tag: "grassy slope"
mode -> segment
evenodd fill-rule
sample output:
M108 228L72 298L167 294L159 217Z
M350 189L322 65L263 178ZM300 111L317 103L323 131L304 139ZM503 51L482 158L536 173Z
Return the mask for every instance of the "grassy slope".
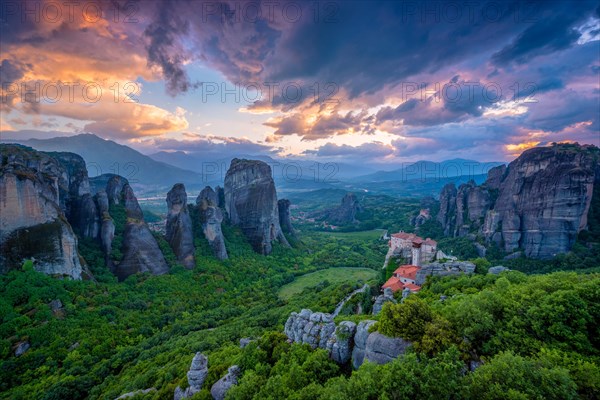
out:
M294 296L303 292L305 289L314 287L327 280L330 284L338 285L347 282L355 283L359 281L366 282L370 280L376 280L379 274L374 270L366 268L345 268L332 268L307 274L297 278L292 282L282 287L279 291L279 297L284 300L288 300Z

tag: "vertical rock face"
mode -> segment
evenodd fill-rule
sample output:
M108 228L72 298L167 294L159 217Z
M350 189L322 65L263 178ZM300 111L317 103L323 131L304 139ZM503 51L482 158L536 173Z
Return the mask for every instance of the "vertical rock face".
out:
M299 313L292 312L286 323L284 330L285 334L293 341L297 343L303 343L308 344L313 348L319 348L326 349L329 340L335 331L336 327L330 314L318 312L313 313L312 310L304 309Z
M186 269L193 269L195 265L194 256L194 249L192 227L192 221L187 208L187 194L183 184L177 184L168 192L166 201L168 208L168 212L166 226L166 239L169 243L178 259Z
M437 219L444 229L444 234L447 235L453 234L456 218L457 191L455 186L452 182L444 186L440 194L440 207Z
M228 390L234 385L238 384L238 377L240 376L241 372L240 368L236 365L234 365L228 368L228 373L214 384L211 389L211 394L214 400L224 400Z
M223 219L223 215L220 207L218 207L218 194L211 187L207 186L201 192L197 198L196 202L199 212L200 222L205 237L209 243L215 257L221 260L227 259L228 256L222 231L221 226Z
M233 159L225 178L224 190L225 206L231 223L240 227L254 249L261 254L270 254L272 250L272 242L277 240L285 245L289 245L281 229L277 204L277 196L270 166L261 161Z
M329 223L337 225L345 225L355 223L357 222L356 217L357 212L361 211L362 209L354 193L346 193L346 195L342 198L340 206L326 212L325 218Z
M354 347L352 353L352 364L354 369L357 369L363 364L365 356L367 341L369 335L369 330L372 325L377 322L373 320L364 320L359 323L357 327L354 339Z
M48 274L66 276L76 279L81 279L82 270L77 249L77 240L61 205L66 203L64 198L68 192L69 175L60 162L48 154L18 145L0 145L0 152L0 252L0 272L4 273L11 268L20 268L24 259L34 259L34 269Z
M452 207L451 190L445 187L440 196L441 208L437 218L443 225L446 234L466 235L468 230L476 228L488 242L494 241L509 253L521 248L527 257L546 258L569 251L576 239L578 233L587 226L587 217L595 184L600 184L600 150L593 145L561 144L547 147L534 148L525 152L506 167L497 167L489 171L487 182L478 187L471 185L463 191L465 195L456 199L456 212ZM462 217L462 222L467 222L468 228L459 226ZM454 228L452 223L454 217L457 222Z
M102 177L108 177L108 179L105 190L108 196L109 204L120 204L122 200L121 199L122 192L125 185L128 184L128 180L118 175L109 174L105 175L102 175Z
M280 225L284 233L295 237L295 233L291 223L290 206L291 202L287 199L279 199L278 202L278 209Z
M155 275L163 274L168 272L168 266L161 251L154 237L143 219L143 213L129 184L124 184L120 197L123 201L127 216L127 221L123 236L123 259L115 266L114 271L118 278L122 280L132 274L140 272L149 272Z
M334 333L327 342L327 349L330 353L332 359L337 363L344 364L350 360L351 358L354 341L354 337L356 330L356 323L349 321L342 321L336 328Z
M75 232L82 236L90 238L97 238L99 231L99 215L95 204L90 192L90 183L88 177L88 173L85 162L82 157L76 154L63 152L49 153L53 158L57 159L66 171L65 186L61 191L64 195L61 194L63 206L66 215Z
M179 387L176 388L174 394L174 400L179 400L191 398L193 395L201 390L204 382L208 374L208 360L204 355L198 352L195 355L193 359L189 370L187 376L189 386L184 390Z

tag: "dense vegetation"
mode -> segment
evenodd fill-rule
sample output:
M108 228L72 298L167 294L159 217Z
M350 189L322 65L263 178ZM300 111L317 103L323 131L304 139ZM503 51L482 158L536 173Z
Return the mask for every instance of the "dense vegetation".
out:
M278 295L279 288L301 275L330 267L342 266L379 268L383 260L380 241L332 234L306 234L296 250L276 247L272 255L265 257L254 253L238 229L223 226L231 259L222 262L213 258L205 239L196 239L197 267L191 272L177 265L164 239L157 237L171 268L170 274L163 276L135 275L120 283L104 266L104 260L96 241L80 240L80 250L96 280L79 282L53 279L33 270L30 265L0 277L0 307L2 318L0 326L0 399L68 399L99 398L113 399L131 390L157 387L156 400L171 397L176 384L186 384L185 376L192 354L197 351L207 352L222 351L242 337L258 337L265 331L280 331L289 313L304 307L330 312L346 294L361 286L361 282L324 282L284 301ZM211 379L216 380L223 374L230 362L229 357L220 365L211 354ZM13 356L14 345L28 341L32 347L20 357ZM65 306L54 313L48 303L58 299Z
M378 318L368 315L353 315L358 311L368 312L386 273L381 267L387 246L379 231L327 233L303 230L293 250L276 246L271 256L255 255L239 230L226 225L222 226L231 259L222 262L213 258L199 227L195 226L197 267L190 272L179 266L165 239L155 234L171 270L164 276L133 275L120 284L106 268L97 241L79 239L80 251L96 280L80 281L56 280L33 270L30 262L0 278L0 399L114 399L127 392L153 387L158 389L137 399L170 399L176 386L187 387L186 373L194 352L201 351L209 357L209 374L203 390L194 399L210 399L209 388L235 363L244 372L239 384L229 392L229 399L437 399L592 399L600 397L600 274L565 272L529 276L517 271L487 276L487 267L501 263L476 257L472 243L465 239L442 239L439 244L445 251L475 260L477 275L431 279L418 294L397 305L386 305ZM410 353L385 366L366 364L356 371L331 361L323 350L313 350L304 345L289 344L281 332L289 313L303 308L331 312L342 298L365 282L359 271L372 270L372 290L349 301L336 320L378 319L376 329L385 334L402 337L414 343ZM578 243L571 253L549 261L501 260L504 265L531 272L600 266L597 249ZM386 213L396 212L397 225L386 226L393 230L410 227L409 221L420 204L408 202L393 212L391 204L376 206L371 215L385 225ZM126 219L122 210L110 208L118 232L122 232ZM421 235L435 237L436 225L431 221L418 228ZM356 268L356 280L340 279L340 267ZM16 344L28 342L32 347L18 358L13 355ZM242 350L237 341L245 336L257 339ZM587 240L597 236L596 225L590 224ZM52 300L61 300L62 309L51 309ZM324 270L322 280L308 274ZM287 290L297 284L302 292ZM118 260L118 244L112 256ZM374 203L385 196L373 196Z

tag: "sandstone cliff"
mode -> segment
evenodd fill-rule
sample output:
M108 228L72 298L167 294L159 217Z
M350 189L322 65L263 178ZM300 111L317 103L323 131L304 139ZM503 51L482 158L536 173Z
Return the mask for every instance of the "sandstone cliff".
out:
M53 275L65 276L81 280L82 268L77 250L77 239L65 215L66 197L69 188L70 176L68 172L60 162L49 155L23 146L2 144L0 148L0 215L0 272L5 272L11 268L20 268L25 259L33 259L36 270Z
M196 203L199 213L200 222L204 235L210 246L215 257L221 260L227 259L228 256L222 231L221 226L223 219L223 214L221 209L218 205L219 201L219 194L213 190L209 185L202 190L197 198Z
M168 192L166 200L168 208L168 212L166 226L166 239L171 246L180 263L187 269L193 269L195 266L192 221L188 211L187 202L187 194L184 185L180 183L173 186L171 190Z
M471 182L456 189L451 185L445 186L440 195L440 209L438 219L447 235L462 236L475 231L483 236L487 242L495 242L507 252L522 250L526 256L534 258L547 258L570 250L579 232L586 227L594 185L600 184L600 151L595 145L559 144L554 146L534 148L526 151L506 167L502 166L490 170L487 181L480 187Z
M275 185L273 180L270 166L261 161L233 159L225 177L224 188L225 205L230 223L239 226L256 252L263 254L270 254L272 250L272 242L277 240L283 244L289 246L280 226Z

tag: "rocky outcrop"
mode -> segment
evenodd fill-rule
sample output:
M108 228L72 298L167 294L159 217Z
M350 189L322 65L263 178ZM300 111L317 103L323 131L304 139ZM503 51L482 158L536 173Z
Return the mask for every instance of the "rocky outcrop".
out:
M452 182L444 186L440 194L440 207L437 218L438 221L442 226L444 230L444 234L447 236L454 232L454 228L456 219L456 205L457 191L455 186Z
M417 272L415 281L416 285L422 286L425 282L427 276L445 276L465 274L470 274L475 272L476 265L467 261L452 261L443 263L437 262L430 263L421 267Z
M241 370L236 364L228 368L228 373L214 384L211 388L211 394L214 400L221 400L225 399L226 394L230 388L238 383L238 378L241 374Z
M493 266L495 267L490 267L488 270L488 274L493 274L497 275L503 272L508 271L509 271L509 269L503 266Z
M270 166L262 161L233 159L225 177L224 188L225 205L230 223L240 227L242 231L256 252L263 254L270 254L272 250L272 242L276 240L289 247L280 225L276 191Z
M304 308L300 313L292 313L286 322L284 332L291 342L308 344L313 348L321 348L327 350L333 360L341 364L351 361L354 368L358 368L366 360L380 364L388 362L405 353L410 343L400 338L390 338L377 332L370 333L369 329L376 321L369 320L361 321L358 325L349 321L342 321L337 327L333 321L330 314L315 312Z
M191 398L193 395L201 390L204 382L208 374L208 360L204 355L198 352L195 355L193 359L189 370L187 376L189 386L185 389L181 389L179 386L175 389L174 396L174 400L179 400Z
M330 314L318 312L313 313L311 310L304 309L299 313L292 312L285 325L284 332L291 340L297 343L303 343L308 344L313 348L319 348L326 349L329 340L335 331L336 327Z
M115 400L121 400L126 399L140 395L151 393L156 391L156 388L152 387L153 388L144 389L126 393L116 398Z
M218 206L219 202L219 195L209 185L202 190L197 198L196 203L199 212L200 222L204 235L208 242L216 258L223 260L228 258L224 237L222 231L221 224L223 220L223 214L221 208Z
M399 356L405 354L408 349L411 345L411 343L401 338L394 338L386 336L378 332L373 332L369 334L366 342L364 360L378 364L384 364L392 361Z
M352 355L352 350L354 342L354 337L357 325L353 322L347 321L342 321L336 328L334 332L328 340L327 343L326 348L330 353L331 358L336 362L340 364L344 364L350 360Z
M362 210L358 200L354 193L346 193L346 195L342 198L340 206L328 210L316 212L312 216L318 219L322 219L333 225L345 225L357 223L356 214Z
M159 275L167 273L169 269L162 253L154 237L146 224L143 220L128 220L123 236L123 259L115 266L114 270L119 280L123 280L131 274L149 272L155 275Z
M396 303L396 299L395 301L392 290L389 288L385 288L383 294L378 296L377 297L373 306L373 307L372 311L373 315L378 315L381 311L383 307L384 304L388 302Z
M17 358L18 357L24 354L30 347L30 343L27 341L21 341L23 342L19 342L14 349L14 354Z
M129 184L128 180L124 177L117 175L111 174L106 176L108 176L108 180L106 185L105 190L108 196L109 204L121 204L124 186Z
M354 347L352 353L352 364L353 368L357 369L361 366L364 361L366 350L367 341L370 334L369 331L372 325L376 323L376 321L370 320L364 320L359 323L357 327L354 339Z
M65 276L81 280L82 268L77 250L77 240L65 213L67 198L69 194L69 173L59 161L48 154L22 146L2 144L0 148L0 272L5 273L8 269L21 267L25 259L33 260L35 269L50 275Z
M279 199L278 202L278 207L279 219L282 231L286 234L292 237L295 237L295 232L292 226L291 221L290 207L291 203L288 199Z
M174 252L179 262L187 269L191 269L195 268L193 234L192 229L192 221L188 211L187 202L187 194L184 185L180 183L173 186L167 194L166 200L168 208L168 212L166 224L166 238Z
M494 242L509 253L522 249L525 256L535 258L547 258L570 250L579 232L586 228L594 185L600 184L600 151L596 146L572 144L558 144L547 147L539 147L528 150L506 167L502 166L491 169L485 182L481 187L470 183L459 188L456 200L452 200L453 186L445 186L440 196L440 211L438 219L447 235L465 236L472 230L483 236L487 242Z

